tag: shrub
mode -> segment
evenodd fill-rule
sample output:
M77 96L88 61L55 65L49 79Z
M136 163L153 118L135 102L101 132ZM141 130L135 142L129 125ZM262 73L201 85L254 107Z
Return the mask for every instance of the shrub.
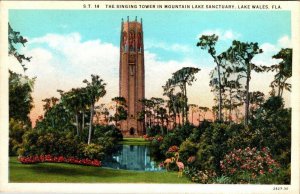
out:
M195 182L205 184L212 183L216 176L216 173L212 170L198 170L198 169L194 167L188 167L190 166L186 167L184 171L185 173L192 182Z
M175 145L176 146L180 146L180 145L182 141L181 137L176 134L177 133L171 132L165 136L160 147L162 153L166 153L170 147Z
M256 178L261 176L275 174L279 168L279 164L273 160L271 156L268 148L264 148L260 151L255 148L251 148L247 147L246 149L235 149L229 153L225 155L224 159L220 163L223 172L225 176L229 176L233 177L235 181L243 183L247 182L249 183L256 179Z
M103 147L99 145L92 143L90 144L81 144L82 146L82 152L85 158L92 159L92 160L95 159L101 159L104 155L103 151Z
M187 140L183 142L180 146L179 152L182 160L186 163L189 157L192 156L196 155L198 149L197 144L192 142L193 141Z
M119 129L113 125L105 125L107 126L101 125L96 125L94 128L94 132L93 139L97 140L98 138L103 137L111 137L113 142L114 143L118 143L116 142L121 141L123 140L123 136L120 130L121 129Z
M155 126L148 127L146 130L146 134L151 137L153 137L157 135L160 135L161 133L161 127L158 125L153 125Z
M223 175L222 176L213 178L213 181L211 181L215 184L231 184L232 182L231 178Z
M22 137L27 130L29 130L28 126L22 121L16 120L12 118L10 118L9 123L9 155L12 156L16 156L19 148L20 148L23 140L22 141Z

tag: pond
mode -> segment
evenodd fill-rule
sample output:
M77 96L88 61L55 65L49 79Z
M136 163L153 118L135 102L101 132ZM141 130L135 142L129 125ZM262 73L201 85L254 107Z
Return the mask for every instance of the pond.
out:
M112 168L117 169L135 170L140 171L162 171L165 170L161 167L159 167L159 163L154 161L152 156L151 158L150 153L150 147L146 146L138 145L117 145L117 149L118 151L111 156L106 157L102 162L103 166Z

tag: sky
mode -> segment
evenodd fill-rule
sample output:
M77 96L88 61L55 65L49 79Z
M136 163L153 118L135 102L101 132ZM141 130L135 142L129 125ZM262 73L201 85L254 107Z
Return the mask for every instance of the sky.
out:
M31 117L34 121L37 116L43 114L41 100L53 96L59 97L57 89L67 91L74 87L84 86L83 79L90 79L90 74L98 74L107 84L107 94L101 101L106 104L111 98L118 96L119 64L119 47L121 24L122 17L126 21L128 15L131 22L137 15L138 21L141 17L143 21L145 56L145 89L146 97L162 97L162 86L171 75L180 68L190 66L202 69L196 76L197 80L188 89L189 103L210 107L214 104L213 95L210 91L209 82L209 73L215 66L211 57L205 50L201 50L196 44L202 34L216 34L220 37L216 46L217 54L227 50L233 39L248 42L257 42L264 52L256 56L253 60L256 64L269 66L278 63L271 57L283 48L291 47L291 13L287 11L175 11L155 11L83 10L9 10L9 21L12 28L29 40L25 47L20 47L20 52L32 57L31 62L27 64L28 69L25 74L32 77L37 77L33 94L35 108L31 111ZM253 73L250 85L250 91L261 90L267 95L270 90L269 86L275 74L270 72L261 74ZM17 72L22 73L22 68L14 58L10 57L10 69ZM290 93L284 91L284 98L287 106L290 106Z

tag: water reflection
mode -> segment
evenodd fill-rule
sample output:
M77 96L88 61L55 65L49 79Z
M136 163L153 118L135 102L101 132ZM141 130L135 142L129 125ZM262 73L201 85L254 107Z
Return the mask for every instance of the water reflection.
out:
M163 170L162 168L158 166L158 162L157 164L150 155L150 148L146 146L128 145L118 145L117 149L118 151L114 154L111 156L106 157L103 161L103 166L118 169L136 170L143 171L159 171Z

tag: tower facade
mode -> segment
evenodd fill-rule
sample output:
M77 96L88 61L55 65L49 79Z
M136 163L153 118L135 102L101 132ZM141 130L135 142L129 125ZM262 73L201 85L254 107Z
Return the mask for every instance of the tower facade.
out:
M119 83L119 96L123 97L126 99L128 115L127 120L121 121L120 126L123 136L140 136L145 133L144 126L144 122L138 120L138 113L142 111L143 107L139 100L144 98L145 94L145 85L144 62L144 53L143 38L143 34L142 19L139 23L136 17L135 21L129 21L129 16L125 23L122 19L121 28L120 51Z

